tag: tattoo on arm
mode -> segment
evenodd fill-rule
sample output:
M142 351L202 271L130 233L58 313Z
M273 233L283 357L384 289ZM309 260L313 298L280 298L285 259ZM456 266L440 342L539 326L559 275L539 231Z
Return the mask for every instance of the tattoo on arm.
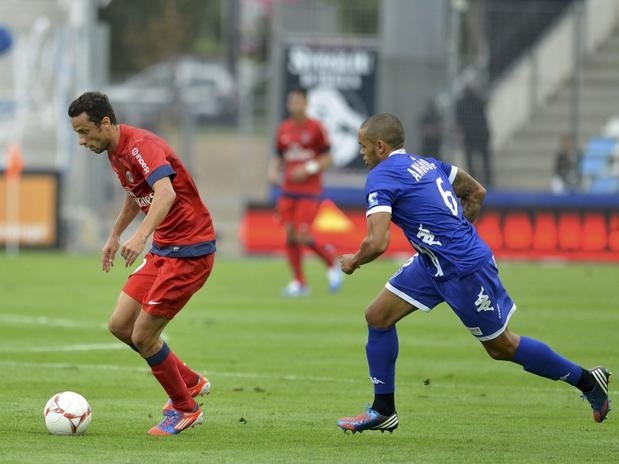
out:
M459 169L452 185L455 192L459 198L463 208L463 215L472 223L476 220L480 212L482 204L486 194L485 188L464 170Z

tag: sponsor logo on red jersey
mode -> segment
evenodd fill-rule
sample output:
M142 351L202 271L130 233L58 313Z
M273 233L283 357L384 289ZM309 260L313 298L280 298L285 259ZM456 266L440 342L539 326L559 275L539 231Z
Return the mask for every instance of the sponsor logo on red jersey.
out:
M134 147L131 151L131 154L142 168L145 175L147 175L148 174L150 170L146 162L142 156L138 148Z

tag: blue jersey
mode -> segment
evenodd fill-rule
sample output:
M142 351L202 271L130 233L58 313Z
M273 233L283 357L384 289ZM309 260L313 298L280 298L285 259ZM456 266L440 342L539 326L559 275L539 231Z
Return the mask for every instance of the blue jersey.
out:
M478 235L473 225L464 217L461 204L453 190L451 184L457 172L457 167L435 159L407 153L402 149L391 153L389 157L377 165L369 172L365 187L367 206L366 216L379 212L390 212L392 222L401 228L429 272L437 279L446 279L469 274L486 265L492 256L490 248Z

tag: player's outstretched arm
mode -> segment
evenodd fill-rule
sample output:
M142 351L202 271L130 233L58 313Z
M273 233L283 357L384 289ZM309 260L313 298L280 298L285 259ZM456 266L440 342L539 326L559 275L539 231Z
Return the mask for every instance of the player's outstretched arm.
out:
M389 245L390 237L390 233L391 213L380 212L369 215L367 218L367 233L358 250L355 254L346 254L341 257L340 262L342 271L347 274L351 274L362 265L374 260L384 253Z
M463 215L472 223L477 219L486 194L486 190L480 183L464 170L459 168L452 185L454 191L459 198L463 208Z

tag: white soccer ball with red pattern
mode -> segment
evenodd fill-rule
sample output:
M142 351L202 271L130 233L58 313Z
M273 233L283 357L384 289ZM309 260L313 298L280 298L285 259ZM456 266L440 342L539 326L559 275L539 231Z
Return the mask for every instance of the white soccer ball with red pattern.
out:
M51 397L45 406L44 411L44 418L47 429L51 434L60 435L80 435L86 433L92 418L91 408L87 400L80 394L70 391L65 391L56 394Z

